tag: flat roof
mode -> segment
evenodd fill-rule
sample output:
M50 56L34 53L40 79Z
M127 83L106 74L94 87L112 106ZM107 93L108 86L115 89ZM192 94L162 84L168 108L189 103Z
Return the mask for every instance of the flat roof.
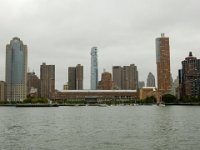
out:
M64 92L68 93L72 92L77 93L81 93L82 91L82 93L86 92L84 93L88 92L86 93L93 92L99 93L104 92L108 92L106 93L113 92L117 92L115 93L120 92L126 92L124 93L128 92L126 93L131 92L137 92L137 90L63 90L59 92Z

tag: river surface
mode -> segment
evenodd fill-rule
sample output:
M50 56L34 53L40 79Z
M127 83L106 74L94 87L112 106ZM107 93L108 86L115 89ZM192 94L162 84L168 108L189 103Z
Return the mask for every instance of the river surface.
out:
M91 106L71 107L40 108L26 108L4 107L0 107L0 150L82 150L200 150L200 106L169 106L165 107L151 106L111 106L105 107Z

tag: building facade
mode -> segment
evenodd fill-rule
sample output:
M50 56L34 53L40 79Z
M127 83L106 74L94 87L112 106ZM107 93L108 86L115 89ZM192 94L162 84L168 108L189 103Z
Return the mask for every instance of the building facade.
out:
M122 89L125 90L137 90L138 86L138 75L137 66L136 66L133 64L129 65L131 66L123 66L122 71Z
M68 84L69 90L83 90L83 66L79 64L75 67L69 67L68 70Z
M5 101L6 99L6 83L4 81L0 81L0 101Z
M83 90L83 66L79 64L76 66L76 89L79 90Z
M155 84L155 77L154 76L150 71L147 78L147 87L156 87Z
M91 90L95 90L97 89L98 79L98 60L97 51L97 47L92 47L91 52Z
M99 81L98 86L98 90L112 90L112 84L113 86L112 78L112 74L108 72L104 72L103 74L102 72L101 81Z
M156 39L156 54L157 72L157 81L158 87L157 87L159 92L163 93L163 94L169 91L171 87L169 86L171 85L170 78L170 52L169 39L167 36L166 38L163 32L161 35L161 37L157 38Z
M138 87L138 75L137 66L133 65L135 64L130 64L130 66L125 66L121 67L119 66L115 66L111 67L113 68L113 75L114 89L131 90L136 90Z
M138 93L136 90L65 90L67 91L63 91L57 92L54 96L56 97L52 98L58 101L62 101L62 102L66 100L66 101L71 100L84 100L88 98L94 98L98 100L107 99L107 100L114 99L133 99L131 100L137 99L139 98Z
M40 73L41 89L41 97L43 98L47 98L51 99L51 98L55 91L55 65L46 65L46 63L43 63L40 67Z
M41 88L40 85L40 80L36 74L34 73L36 72L28 72L27 75L27 94L30 96L36 97L40 97L41 90L39 89Z
M75 90L76 88L76 67L68 67L68 82L69 90Z
M112 67L113 79L114 89L121 90L122 88L122 67L120 66L114 66Z
M6 95L7 101L24 101L22 100L26 99L27 93L27 45L24 45L22 41L18 37L14 37L10 42L10 44L7 44L6 47L6 76L5 74L6 82L6 91L7 91Z
M188 96L197 97L200 93L200 59L198 59L195 57L193 57L192 52L190 52L188 58L187 56L183 62L182 60L182 69L179 70L179 85L180 91L179 89L180 95L180 97Z
M157 98L157 92L155 87L144 87L139 90L139 95L140 99L144 99L148 97L155 96L153 97Z

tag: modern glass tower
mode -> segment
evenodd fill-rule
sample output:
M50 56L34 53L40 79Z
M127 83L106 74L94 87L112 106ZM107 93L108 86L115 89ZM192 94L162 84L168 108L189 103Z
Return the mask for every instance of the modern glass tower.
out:
M91 50L91 90L95 90L97 89L98 77L98 62L97 51L97 47L92 47Z
M27 45L24 45L22 41L18 37L14 37L10 42L10 44L7 44L6 47L6 76L5 74L7 91L6 97L7 101L22 101L26 98L27 92Z

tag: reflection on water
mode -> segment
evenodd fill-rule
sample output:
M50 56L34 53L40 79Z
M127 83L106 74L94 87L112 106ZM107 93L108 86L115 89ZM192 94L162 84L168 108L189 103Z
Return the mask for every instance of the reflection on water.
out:
M47 108L20 108L0 107L0 149L16 150L27 149L48 149L52 150L56 149L79 150L129 150L136 149L149 150L174 149L179 150L200 149L200 145L199 141L200 137L200 107L190 106L171 106L167 107L147 106L122 106L100 107L89 107L69 107Z

